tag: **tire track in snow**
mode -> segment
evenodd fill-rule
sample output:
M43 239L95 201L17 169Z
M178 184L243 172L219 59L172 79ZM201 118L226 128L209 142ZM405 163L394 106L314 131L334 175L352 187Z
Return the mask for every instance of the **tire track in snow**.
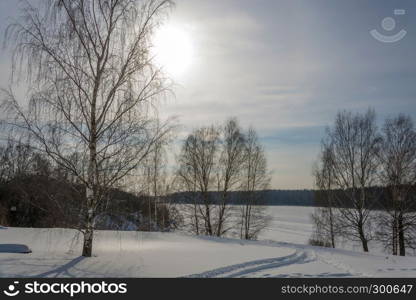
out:
M288 265L295 264L307 263L312 261L316 259L315 257L310 255L306 252L295 251L294 253L287 256L258 260L251 261L219 268L197 274L193 274L185 277L190 278L203 278L226 277L230 278L233 277L249 276L260 271L269 269L273 269Z

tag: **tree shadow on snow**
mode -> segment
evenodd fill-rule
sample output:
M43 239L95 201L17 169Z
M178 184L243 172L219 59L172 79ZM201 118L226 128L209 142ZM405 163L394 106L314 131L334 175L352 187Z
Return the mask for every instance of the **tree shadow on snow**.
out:
M71 268L75 267L78 264L86 258L82 256L80 256L70 261L64 265L60 266L57 268L40 274L32 276L30 277L47 277L51 275L55 275L51 277L59 277L63 275L69 277L73 277L73 275L69 272Z

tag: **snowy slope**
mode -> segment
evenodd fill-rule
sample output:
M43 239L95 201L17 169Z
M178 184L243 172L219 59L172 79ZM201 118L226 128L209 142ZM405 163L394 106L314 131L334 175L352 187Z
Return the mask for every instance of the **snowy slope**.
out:
M176 233L150 233L129 231L96 231L94 243L94 258L80 258L82 237L76 230L60 229L0 228L0 245L26 245L34 252L26 254L0 252L0 277L183 277L352 277L356 276L397 277L416 277L416 257L398 257L388 256L380 252L373 254L367 254L345 250L314 247L306 245L312 231L309 215L314 208L302 207L272 207L268 210L273 216L273 220L266 231L260 237L262 241L244 241L233 239L223 239L208 237L198 237Z
M205 277L321 277L370 276L386 277L405 276L416 277L416 257L405 258L366 254L341 250L323 249L304 245L276 242L242 242L238 240L195 237L171 233L151 233L99 231L96 235L95 252L97 256L90 258L79 257L81 243L75 231L62 229L31 229L10 228L0 230L0 241L9 244L26 244L34 251L29 254L0 253L0 277L155 277L171 277L182 276Z

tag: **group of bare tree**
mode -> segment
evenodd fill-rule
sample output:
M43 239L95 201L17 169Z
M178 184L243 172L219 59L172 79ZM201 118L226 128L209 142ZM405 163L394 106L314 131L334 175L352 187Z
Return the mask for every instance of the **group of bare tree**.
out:
M416 201L415 194L416 172L416 132L411 118L407 116L401 115L396 118L386 120L383 130L382 152L380 150L380 164L382 168L380 176L381 183L388 188L387 190L388 204L385 208L386 214L381 215L379 223L380 229L379 236L391 250L394 255L400 254L403 257L406 253L406 247L415 248L414 232L416 225Z
M317 189L317 195L324 206L316 210L313 217L316 229L314 239L319 241L323 244L335 247L337 238L345 238L360 241L363 251L369 252L369 241L374 240L380 241L395 255L406 255L406 247L414 248L413 234L416 227L416 199L414 194L416 182L416 132L411 118L401 114L394 118L386 120L381 130L377 129L375 113L370 109L364 114L355 114L345 111L338 113L333 127L327 129L327 135L322 144L322 149L319 161L314 171Z
M85 186L80 182L69 172L55 163L45 154L33 148L30 140L15 140L10 136L4 143L0 143L0 225L20 227L38 227L43 228L58 227L82 229L83 224L82 215L85 210ZM176 218L177 213L174 206L170 205L163 176L156 175L161 191L158 195L157 201L147 186L149 181L147 177L136 176L124 177L125 181L117 187L110 190L97 208L95 214L94 222L97 229L112 230L170 231L175 228ZM75 154L72 160L76 161ZM153 151L150 156L155 155ZM148 167L144 164L142 168ZM163 169L161 165L157 168Z
M230 119L222 126L201 127L193 131L185 140L178 158L178 169L176 173L176 186L190 198L192 204L184 208L187 212L186 220L190 230L197 234L215 235L219 237L232 232L237 234L243 239L255 239L260 230L265 227L267 219L261 206L262 196L262 191L268 187L270 179L267 169L267 164L263 148L260 144L255 130L251 128L245 134L236 119ZM233 197L238 197L241 202L238 206L230 205Z

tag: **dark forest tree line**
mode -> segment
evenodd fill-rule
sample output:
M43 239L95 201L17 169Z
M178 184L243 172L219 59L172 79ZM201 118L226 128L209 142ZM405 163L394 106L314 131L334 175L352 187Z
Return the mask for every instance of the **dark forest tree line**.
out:
M0 145L0 224L6 226L29 227L60 227L80 229L82 225L82 213L85 209L85 186L63 168L49 160L47 156L34 150L30 145L30 141L15 141L9 138L4 145ZM101 204L97 208L95 219L95 228L102 229L161 230L161 231L174 229L177 223L175 210L164 203L160 203L155 206L155 198L145 190L131 190L127 192L117 188L110 189ZM151 202L151 207L147 204Z

